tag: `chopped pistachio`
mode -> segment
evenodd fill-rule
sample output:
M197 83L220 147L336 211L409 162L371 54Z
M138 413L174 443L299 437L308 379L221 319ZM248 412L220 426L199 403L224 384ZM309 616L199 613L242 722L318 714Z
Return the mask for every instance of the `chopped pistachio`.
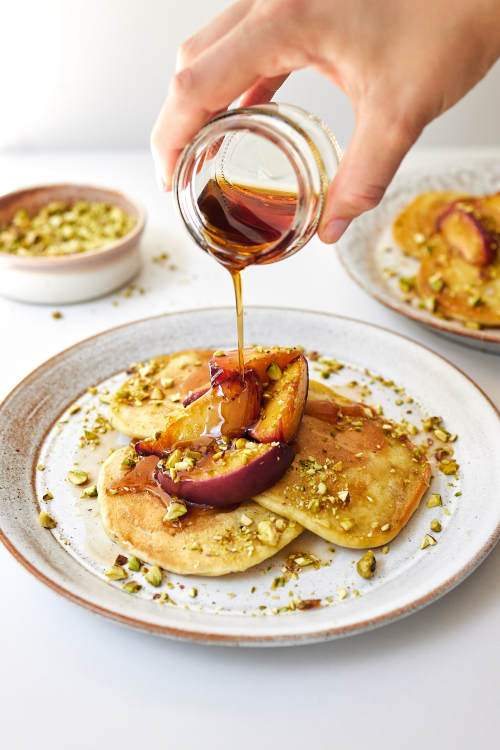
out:
M263 520L258 523L257 530L257 535L260 541L270 546L274 546L278 540L278 533L271 521L267 520Z
M425 534L420 546L421 549L424 549L430 546L436 545L437 541L430 535L429 534Z
M327 490L327 485L323 482L319 482L317 489L318 494L322 496L326 494Z
M152 566L145 576L145 579L152 585L156 587L161 585L162 579L162 572L160 568L156 566Z
M430 529L435 532L441 532L442 528L441 523L436 519L432 519L430 523Z
M221 357L226 356L225 352L222 350L219 350L215 351L213 356L216 357Z
M173 500L168 506L167 511L163 518L164 521L171 521L175 520L179 518L187 513L187 508L184 503L179 501Z
M67 477L70 482L75 485L81 485L88 481L88 473L82 470L76 469L71 470L67 473Z
M347 597L348 593L346 589L344 588L339 588L341 589L337 590L337 594L340 600L344 600Z
M44 501L48 501L52 500L54 496L53 495L51 492L48 491L43 494L42 499Z
M238 438L235 442L235 448L239 450L242 449L246 448L247 444L247 441L243 438Z
M127 573L123 567L119 565L113 565L110 569L105 575L112 580L120 580L124 579L128 577Z
M405 293L411 292L415 288L416 280L416 276L410 277L400 277L398 281L400 289Z
M73 404L75 405L71 406L68 412L69 415L73 415L81 410L81 406L78 404Z
M36 468L39 471L43 471L45 470L45 466L43 464L39 463Z
M247 527L252 525L253 521L248 515L244 513L244 514L241 515L240 519L240 523L245 526Z
M193 587L188 590L188 596L190 596L192 598L196 598L198 594L198 590L194 587Z
M269 366L266 371L268 376L270 380L276 381L280 379L282 375L282 371L280 367L277 363L273 361Z
M139 571L141 567L141 563L139 559L135 556L130 556L128 564L128 568L133 571Z
M382 554L387 554L389 551L389 547L390 546L386 545L381 549Z
M61 319L63 316L61 312L59 311L55 311L51 313L52 317L52 318L57 319Z
M345 532L351 531L355 524L353 520L351 519L345 519L341 521L340 520L340 525L343 529Z
M442 290L444 286L444 282L440 274L438 272L429 278L429 285L434 291L438 292Z
M388 531L391 527L390 523L384 523L380 528L381 531L384 532Z
M166 468L173 468L177 462L181 461L182 455L181 450L177 448L169 455L165 463Z
M366 579L372 578L375 572L376 566L376 559L373 550L368 550L358 561L356 566L358 574L362 577Z
M45 511L41 511L39 514L39 522L42 527L49 529L55 528L57 525L57 523L53 517Z
M441 495L437 493L432 493L434 494L431 494L428 501L427 502L427 508L431 508L443 505L442 504L442 502Z
M150 394L150 398L154 400L159 400L163 399L164 395L161 389L157 387L154 387Z
M174 380L171 376L167 378L162 378L161 381L161 385L166 389L172 388L174 384Z
M133 581L129 582L122 585L123 590L124 590L128 593L137 593L142 587L141 585Z
M121 464L121 466L128 468L134 468L136 464L135 459L131 456L127 455L122 459Z
M88 487L83 489L81 493L81 497L97 497L98 493L96 484L88 486Z

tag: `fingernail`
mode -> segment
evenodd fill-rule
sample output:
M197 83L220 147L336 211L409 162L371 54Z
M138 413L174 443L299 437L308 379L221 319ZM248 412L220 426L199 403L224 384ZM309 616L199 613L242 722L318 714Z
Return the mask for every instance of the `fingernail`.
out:
M346 230L351 222L351 219L334 219L327 224L325 228L321 233L320 236L323 242L330 244L337 242Z

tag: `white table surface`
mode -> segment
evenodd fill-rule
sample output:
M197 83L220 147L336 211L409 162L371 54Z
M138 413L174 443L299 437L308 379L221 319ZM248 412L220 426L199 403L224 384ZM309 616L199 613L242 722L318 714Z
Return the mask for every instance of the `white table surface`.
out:
M273 649L228 649L173 642L126 629L66 602L31 576L0 546L1 593L0 686L0 746L6 750L60 748L117 748L166 747L179 750L273 747L398 749L496 747L499 723L500 657L499 546L471 577L445 597L411 617L369 633L320 645ZM0 193L26 185L62 181L102 184L123 189L143 202L149 214L143 246L144 268L137 282L146 292L125 298L122 291L100 300L61 308L63 319L52 319L53 307L36 306L0 299L1 343L0 394L2 398L26 374L51 355L81 339L118 324L165 311L233 304L228 274L189 241L174 212L170 197L157 192L149 155L145 152L0 155ZM358 289L341 268L333 250L314 239L305 250L281 264L247 271L244 280L245 303L302 307L344 314L397 330L432 347L468 373L500 407L500 358L456 345L387 310ZM460 152L426 151L412 152L407 163L460 157ZM178 270L152 263L152 256L167 251ZM500 159L500 148L490 154Z

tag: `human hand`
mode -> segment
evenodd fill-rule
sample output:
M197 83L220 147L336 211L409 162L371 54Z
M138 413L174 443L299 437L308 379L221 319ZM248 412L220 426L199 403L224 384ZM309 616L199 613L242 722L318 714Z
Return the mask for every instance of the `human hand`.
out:
M152 150L164 189L169 190L178 155L206 120L241 96L241 107L269 101L290 72L309 65L327 77L349 96L356 115L356 129L330 187L318 234L324 242L336 242L354 217L378 204L402 159L428 123L450 108L482 78L500 55L500 32L498 24L498 0L401 0L290 0L238 0L183 44L179 52L177 70L151 136Z

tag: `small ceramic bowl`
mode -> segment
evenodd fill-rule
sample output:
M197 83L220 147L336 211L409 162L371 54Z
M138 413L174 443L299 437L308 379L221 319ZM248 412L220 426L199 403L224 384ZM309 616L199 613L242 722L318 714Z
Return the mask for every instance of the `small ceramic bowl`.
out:
M22 189L0 197L0 226L8 223L18 209L24 209L31 215L35 214L45 205L53 201L61 201L71 203L81 200L93 202L105 202L121 208L136 220L135 226L127 235L103 247L85 252L60 256L27 257L0 252L0 294L13 299L34 303L49 304L65 304L78 302L102 296L124 285L138 273L141 264L139 242L145 226L145 213L142 207L130 198L119 192L99 187L69 184L57 184Z

